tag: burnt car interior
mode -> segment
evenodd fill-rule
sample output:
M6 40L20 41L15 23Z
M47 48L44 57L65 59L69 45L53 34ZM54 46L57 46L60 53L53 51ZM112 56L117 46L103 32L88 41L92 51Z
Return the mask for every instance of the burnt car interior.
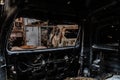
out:
M120 0L63 0L0 0L0 80L120 80Z

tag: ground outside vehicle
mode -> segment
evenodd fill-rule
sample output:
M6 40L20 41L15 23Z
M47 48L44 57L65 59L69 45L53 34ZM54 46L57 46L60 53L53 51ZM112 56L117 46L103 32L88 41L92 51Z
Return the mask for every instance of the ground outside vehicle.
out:
M120 80L120 57L119 59L120 53L120 35L119 37L120 31L120 0L111 0L107 1L101 0L102 1L90 0L81 0L77 1L69 0L58 0L60 1L53 0L49 1L45 0L35 0L37 1L29 0L0 0L0 80Z

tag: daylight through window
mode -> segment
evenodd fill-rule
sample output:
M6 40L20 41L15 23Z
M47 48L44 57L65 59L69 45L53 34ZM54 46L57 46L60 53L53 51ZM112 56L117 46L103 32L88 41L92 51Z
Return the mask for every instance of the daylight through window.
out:
M77 40L78 30L78 25L76 24L53 24L49 25L49 21L36 20L36 19L25 18L19 17L21 18L17 18L14 22L13 25L13 29L9 38L8 47L8 49L12 51L19 50L40 49L53 48L66 47L71 46L75 46L76 38Z

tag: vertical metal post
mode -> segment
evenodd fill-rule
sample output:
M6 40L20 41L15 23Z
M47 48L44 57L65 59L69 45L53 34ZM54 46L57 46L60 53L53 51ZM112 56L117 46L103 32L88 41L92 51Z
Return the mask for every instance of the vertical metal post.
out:
M4 1L2 0L0 0L0 18L2 16L4 9Z

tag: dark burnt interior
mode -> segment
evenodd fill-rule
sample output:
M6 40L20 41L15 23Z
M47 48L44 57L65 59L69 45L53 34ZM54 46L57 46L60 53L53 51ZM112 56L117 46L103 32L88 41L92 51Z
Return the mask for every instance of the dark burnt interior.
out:
M27 80L25 79L32 80L63 80L68 77L84 77L85 79L90 77L99 80L105 80L105 78L112 77L111 75L120 75L120 35L119 37L120 31L120 0L99 0L101 1L95 0L49 0L51 1L45 0L10 0L12 1L6 0L7 1L4 10L0 9L3 14L1 14L0 25L1 34L0 35L0 43L1 53L2 53L6 54L1 56L6 56L7 72L8 79L17 80ZM49 50L43 51L38 51L30 50L32 51L14 52L12 54L6 50L7 44L8 33L12 27L10 27L15 18L19 17L23 16L22 17L36 18L37 19L48 20L52 23L50 24L68 23L69 25L69 22L76 23L80 26L81 26L81 30L79 34L78 41L75 46L75 47L64 49ZM107 74L111 74L110 76Z

